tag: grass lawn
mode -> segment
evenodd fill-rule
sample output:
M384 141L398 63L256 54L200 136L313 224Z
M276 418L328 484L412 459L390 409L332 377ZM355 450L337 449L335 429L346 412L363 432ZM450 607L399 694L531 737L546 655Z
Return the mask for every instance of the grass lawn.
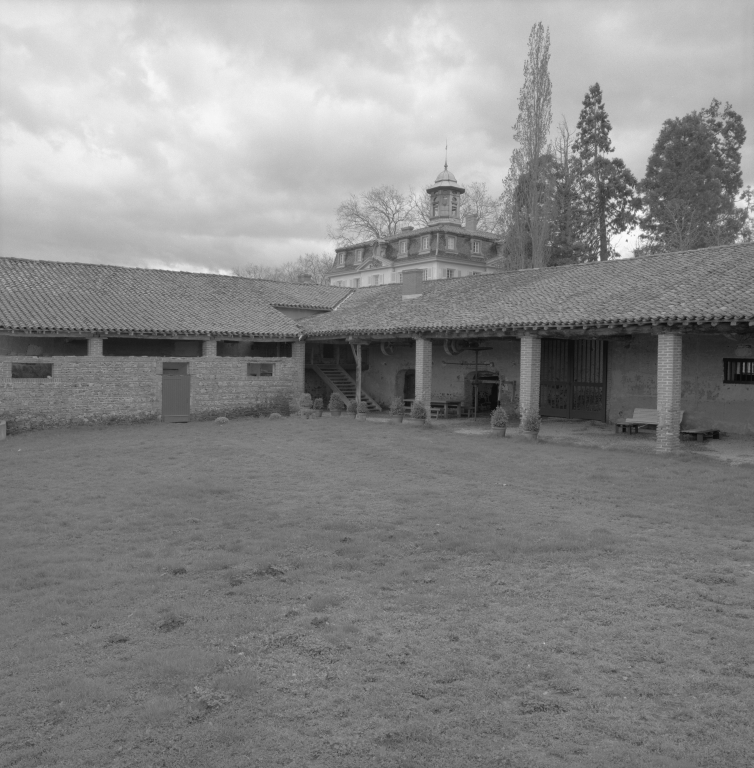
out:
M754 766L754 481L752 469L689 456L683 459L462 434L325 417L319 420L238 419L229 423L156 424L29 433L0 442L0 765L22 768L104 766L389 768L699 766Z

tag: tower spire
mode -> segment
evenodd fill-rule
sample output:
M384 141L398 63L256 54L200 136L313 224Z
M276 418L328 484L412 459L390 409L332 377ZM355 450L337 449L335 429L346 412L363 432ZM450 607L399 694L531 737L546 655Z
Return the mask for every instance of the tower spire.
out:
M447 172L448 165L447 160L447 153L448 147L447 136L446 138L445 157L445 161L444 168Z

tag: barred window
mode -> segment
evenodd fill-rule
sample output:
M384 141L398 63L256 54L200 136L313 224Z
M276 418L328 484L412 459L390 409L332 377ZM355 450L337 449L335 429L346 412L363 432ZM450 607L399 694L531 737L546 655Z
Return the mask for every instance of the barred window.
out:
M724 361L724 383L754 384L754 359L726 358Z

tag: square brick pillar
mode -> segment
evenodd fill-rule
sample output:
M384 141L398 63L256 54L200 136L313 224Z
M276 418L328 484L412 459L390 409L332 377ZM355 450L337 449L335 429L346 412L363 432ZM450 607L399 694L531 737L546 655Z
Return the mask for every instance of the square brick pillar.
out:
M522 337L520 341L520 408L522 415L524 411L539 416L541 359L541 338L527 335Z
M294 367L293 374L293 393L295 401L298 402L298 398L305 392L305 342L292 342L292 362Z
M657 407L659 419L656 436L656 451L661 452L670 452L679 449L680 443L681 378L682 372L682 336L677 333L665 333L658 336L657 377Z
M424 339L416 336L415 343L415 400L420 400L428 409L430 406L432 391L432 341L428 339Z
M103 356L103 339L100 337L93 337L87 339L87 356L95 356L99 357Z
M217 342L214 338L209 340L204 340L202 343L202 357L217 357Z

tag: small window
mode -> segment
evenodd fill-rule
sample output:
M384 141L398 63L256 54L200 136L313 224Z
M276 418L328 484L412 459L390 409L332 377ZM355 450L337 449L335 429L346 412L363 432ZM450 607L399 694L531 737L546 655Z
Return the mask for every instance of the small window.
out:
M49 363L12 363L11 374L11 378L18 379L41 379L52 378L53 368L53 364Z
M733 358L731 359L724 359L724 383L739 384L754 384L754 359L749 359Z
M399 244L399 254L404 255L408 254L408 241L406 240L402 240Z
M482 274L481 272L477 271L473 271L469 274L473 276L475 275L479 275Z
M452 278L456 277L456 271L453 269L446 269L445 272L445 277L449 279Z
M431 272L429 269L425 269L423 270L422 271L422 279L425 281L431 279Z
M452 214L454 217L457 216L458 206L458 200L457 196L453 195L451 199L452 201Z
M252 377L272 377L274 373L274 363L247 363L247 376Z
M430 237L431 236L427 235L426 236L422 236L421 241L421 250L424 251L428 251L430 248Z
M456 240L455 236L447 236L447 249L450 250L455 250L456 246Z
M361 262L363 258L363 249L360 248L355 251L355 263L361 263Z
M399 272L401 273L398 273L398 281L399 283L403 283L403 272Z
M439 214L439 203L436 198L433 205L433 216L437 217Z
M381 284L382 279L381 275L375 275L371 277L371 284L377 286Z
M472 240L471 243L471 253L474 254L480 254L480 241L476 240Z
M340 280L336 281L335 285L341 287L343 286L343 280Z
M360 278L357 278L353 279L353 287L358 288L360 287L361 283L361 282Z
M346 256L346 252L342 252L337 255L337 266L341 266L345 265Z

